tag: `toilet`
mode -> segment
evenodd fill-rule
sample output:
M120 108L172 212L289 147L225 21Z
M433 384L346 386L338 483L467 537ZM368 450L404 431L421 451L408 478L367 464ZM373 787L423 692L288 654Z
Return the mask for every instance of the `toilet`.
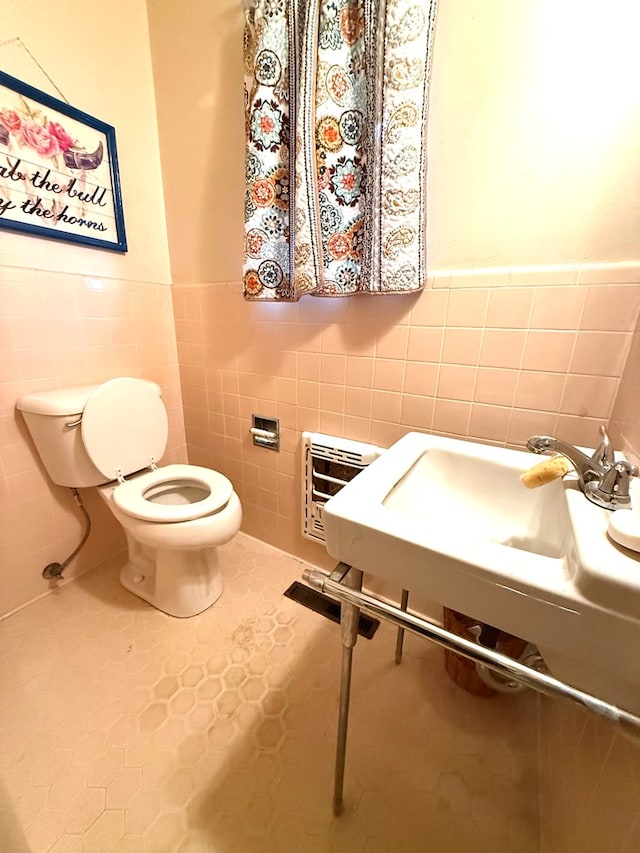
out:
M55 484L73 488L95 487L127 535L128 561L121 571L122 586L167 614L180 617L194 616L212 605L223 592L217 548L237 535L242 519L241 505L230 481L220 473L204 467L185 464L156 465L167 447L168 420L159 385L148 380L124 377L93 385L24 394L17 403L48 474Z

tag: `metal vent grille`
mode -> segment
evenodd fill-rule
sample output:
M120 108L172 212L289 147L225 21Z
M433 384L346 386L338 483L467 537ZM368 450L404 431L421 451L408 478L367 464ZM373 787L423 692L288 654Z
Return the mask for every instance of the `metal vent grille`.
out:
M302 503L302 535L313 541L325 543L325 534L323 520L324 504L360 472L365 467L384 452L384 448L373 445L313 432L303 432L303 450L302 459L303 469L302 484L303 488Z

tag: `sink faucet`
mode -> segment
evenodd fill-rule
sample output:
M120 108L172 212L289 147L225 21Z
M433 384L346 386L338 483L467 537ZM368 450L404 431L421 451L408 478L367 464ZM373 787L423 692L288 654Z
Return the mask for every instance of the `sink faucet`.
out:
M591 457L574 446L555 437L542 435L529 438L526 444L527 449L535 453L556 452L566 457L574 466L578 475L578 485L588 499L599 506L612 510L630 506L629 483L631 477L638 475L638 468L625 460L615 461L612 446L605 427L601 426L602 441Z

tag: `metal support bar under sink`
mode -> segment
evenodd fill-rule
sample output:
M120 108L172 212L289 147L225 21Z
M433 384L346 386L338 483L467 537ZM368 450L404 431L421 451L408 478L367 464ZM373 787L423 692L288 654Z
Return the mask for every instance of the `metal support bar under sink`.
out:
M503 676L547 695L566 698L594 713L616 722L624 732L640 741L640 717L573 687L547 674L531 668L497 651L470 641L407 611L408 593L404 590L400 608L362 591L363 572L340 561L330 574L318 569L308 569L303 572L303 580L311 587L341 602L341 638L343 646L333 804L334 814L339 815L343 809L343 792L353 652L357 639L357 629L360 610L395 625L399 629L396 650L396 662L399 662L402 652L402 632L409 631L485 666Z

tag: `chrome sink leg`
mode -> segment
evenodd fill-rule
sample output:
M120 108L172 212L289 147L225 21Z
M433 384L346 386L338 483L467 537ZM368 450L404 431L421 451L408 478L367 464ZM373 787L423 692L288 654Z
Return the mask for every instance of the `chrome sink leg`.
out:
M342 658L339 709L337 741L334 782L333 812L337 816L343 812L343 793L347 735L350 697L353 650L357 641L360 612L359 608L353 605L342 602L341 607L341 623ZM355 591L361 592L363 572L352 567L342 581L343 585Z
M398 628L397 633L395 656L395 660L396 666L402 662L404 634L405 632L403 628ZM408 598L409 594L407 589L403 589L402 592L400 608L402 612L406 612L408 607Z

